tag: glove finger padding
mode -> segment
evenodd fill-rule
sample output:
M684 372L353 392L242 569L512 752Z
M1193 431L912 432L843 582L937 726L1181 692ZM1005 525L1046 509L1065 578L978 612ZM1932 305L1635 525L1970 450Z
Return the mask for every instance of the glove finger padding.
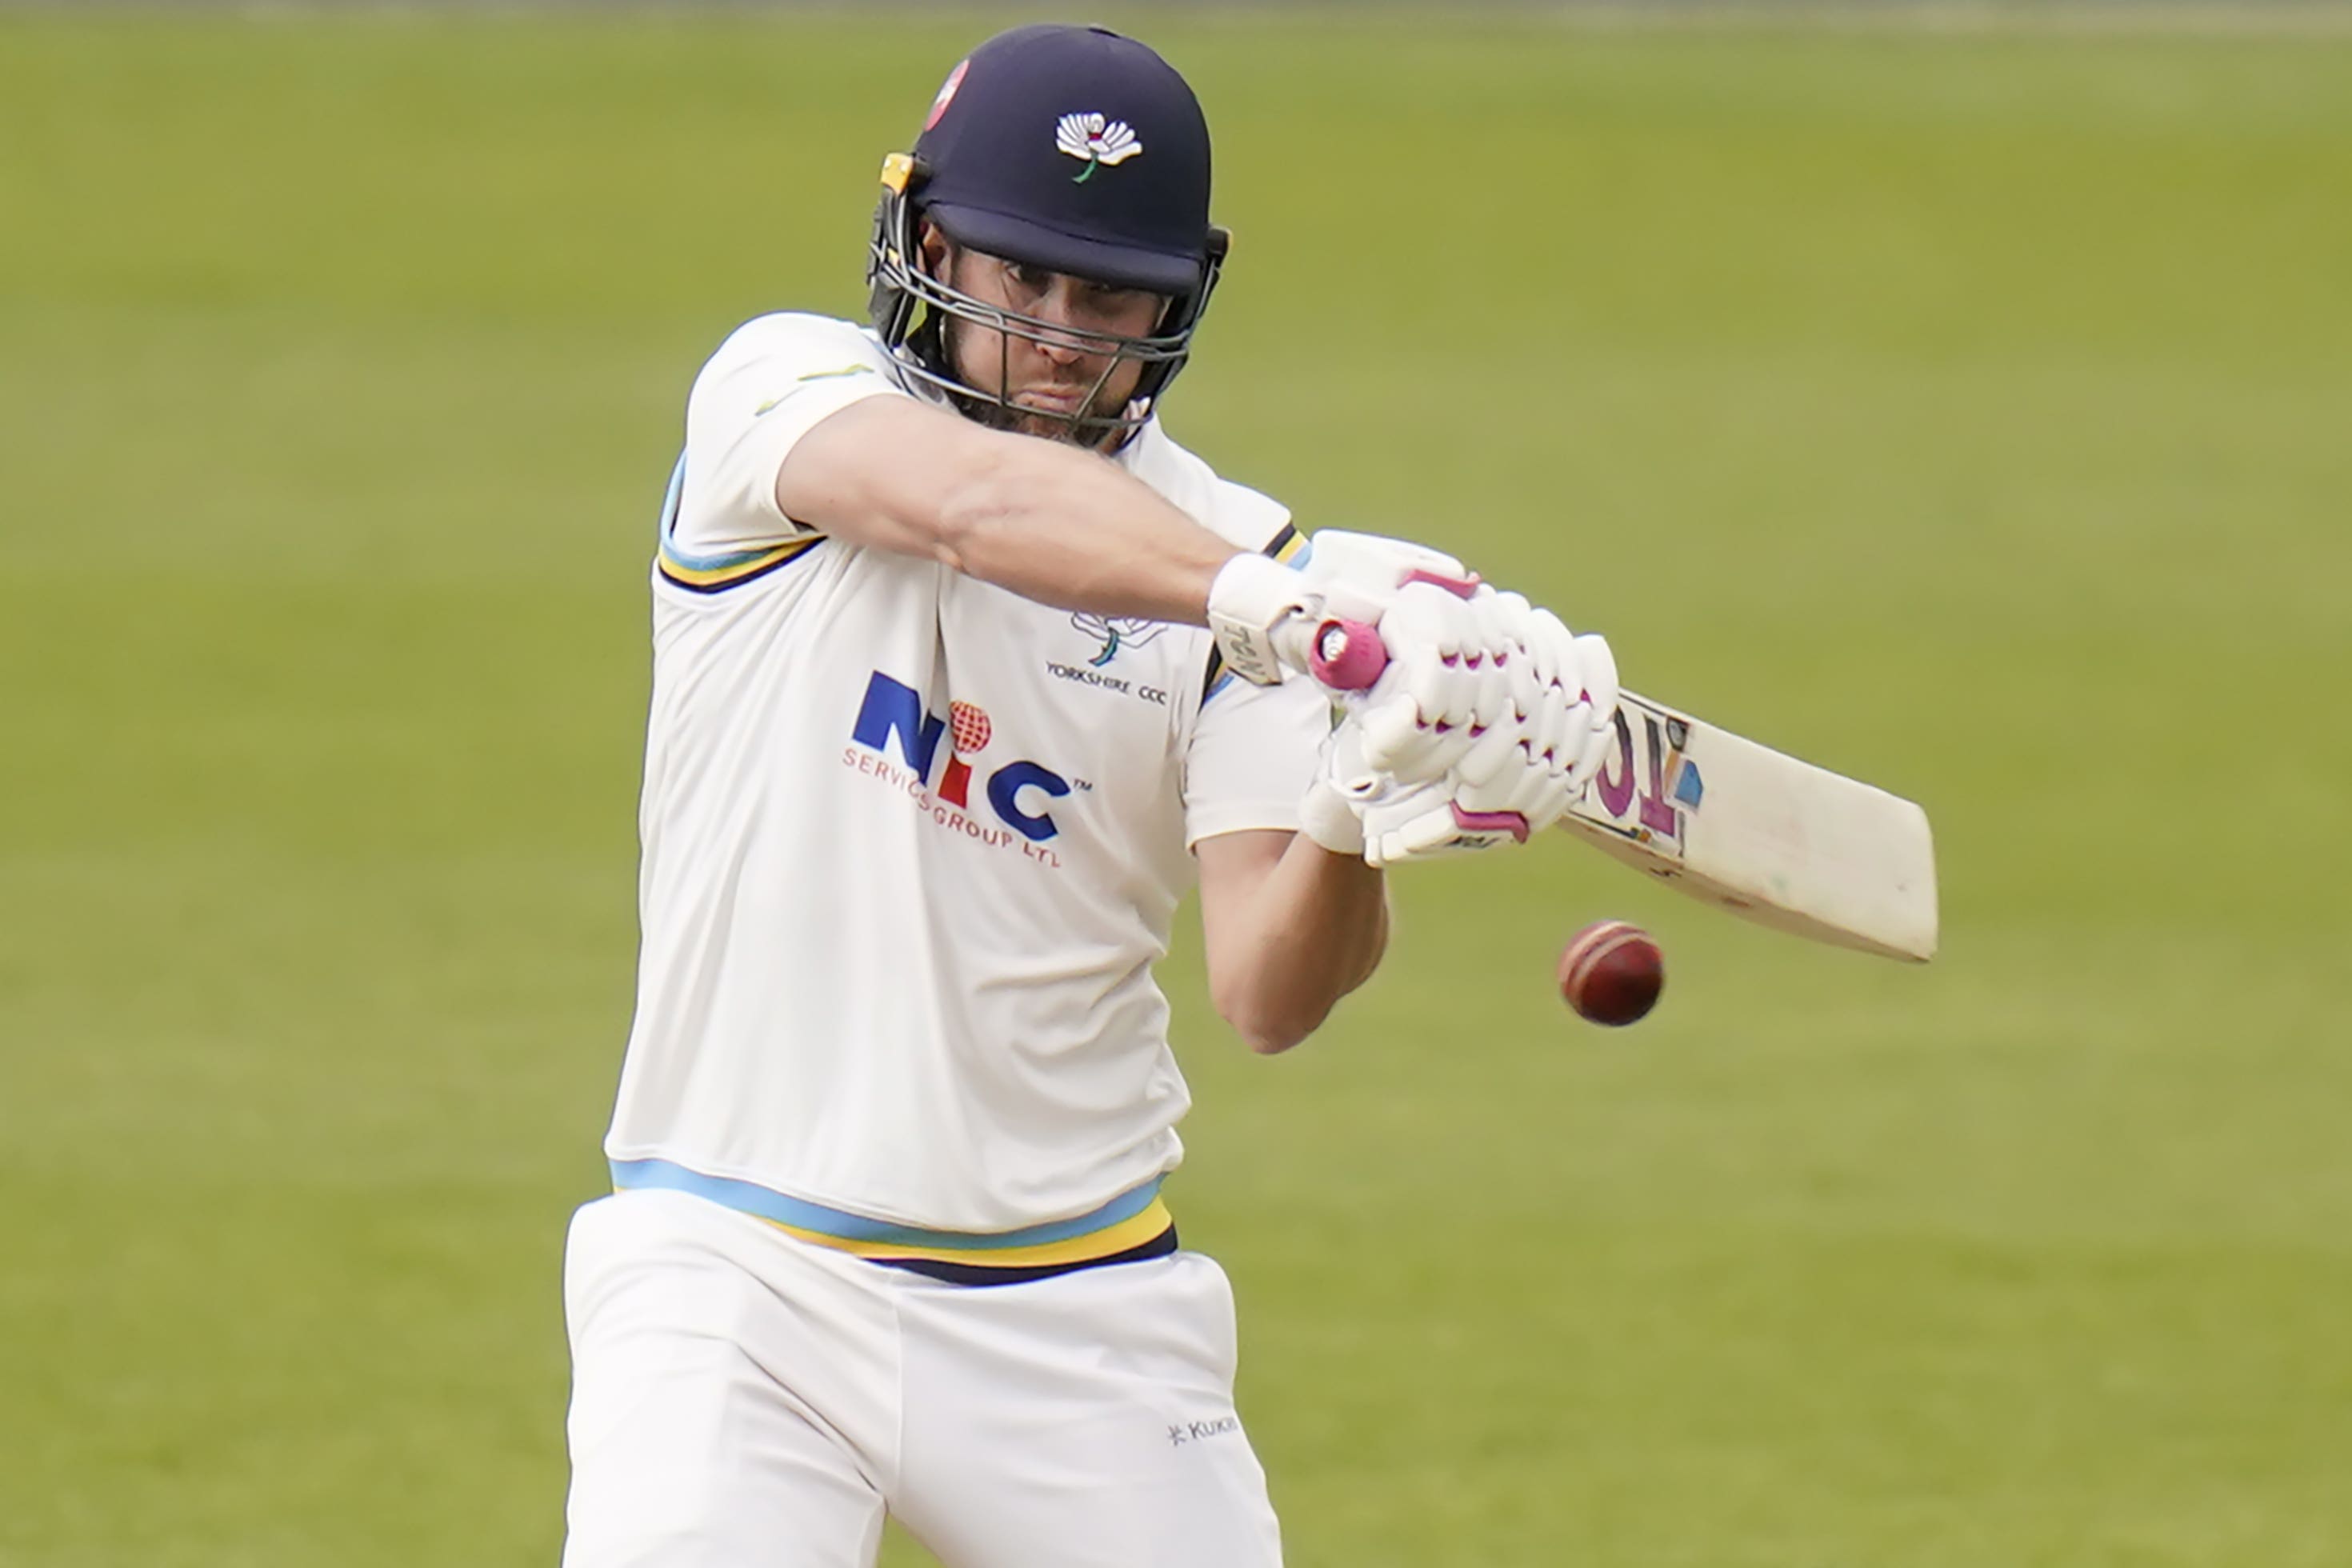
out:
M1618 699L1617 671L1613 655L1605 638L1596 634L1573 634L1549 610L1536 609L1530 615L1533 636L1530 646L1544 694L1545 717L1537 751L1554 750L1580 792L1599 769L1607 755Z
M1368 764L1409 785L1441 781L1475 740L1468 726L1428 719L1413 692L1401 682L1398 689L1383 694L1376 685L1373 700L1361 713L1361 734L1364 758Z
M1512 676L1504 653L1488 653L1469 667L1467 681L1469 704L1466 718L1475 733L1516 723L1519 710L1512 700Z
M1399 589L1379 622L1391 663L1354 713L1363 779L1378 778L1352 801L1364 834L1364 858L1377 866L1475 852L1520 840L1558 820L1598 772L1613 746L1618 689L1615 661L1603 637L1573 634L1552 612L1532 605L1520 595L1482 587L1467 597L1417 581Z
M1414 582L1401 589L1379 625L1391 663L1370 693L1363 713L1363 751L1368 763L1408 784L1436 781L1454 766L1474 740L1469 731L1479 720L1480 696L1486 679L1496 676L1466 602L1433 584ZM1479 657L1475 668L1468 660L1472 652Z
M1322 773L1343 795L1359 804L1377 797L1393 784L1365 758L1360 721L1353 715L1343 717L1325 741L1321 753Z
M1501 777L1506 777L1519 756L1524 726L1507 718L1506 721L1495 723L1475 736L1453 771L1457 779L1467 786L1477 788Z
M1598 773L1613 742L1614 720L1621 698L1614 656L1605 638L1596 634L1587 634L1572 638L1580 667L1579 691L1585 700L1573 743L1576 753L1575 780L1580 791Z
M1573 763L1570 772L1576 793L1580 795L1600 773L1615 752L1617 740L1612 713L1605 714L1589 705L1582 705L1570 715L1576 722L1561 755Z
M1571 640L1577 654L1582 692L1601 713L1604 720L1614 713L1619 700L1618 672L1612 651L1605 637L1595 632L1575 636Z
M1571 772L1584 743L1582 719L1583 705L1573 700L1563 686L1547 688L1529 729L1530 753L1548 762L1555 770L1564 773Z
M1366 808L1362 817L1366 837L1365 859L1375 867L1473 853L1523 838L1526 828L1515 817L1505 823L1475 816L1467 822L1442 785L1431 784L1406 792L1395 798Z
M1381 617L1379 627L1392 654L1401 657L1424 651L1439 658L1458 658L1467 648L1477 645L1477 631L1466 600L1430 583L1416 582L1403 584Z
M1539 687L1548 687L1560 681L1562 665L1572 639L1564 625L1550 611L1530 608L1522 633L1522 641L1533 661L1533 679Z
M1363 761L1360 721L1350 714L1335 725L1321 745L1318 774L1300 804L1300 828L1314 843L1333 853L1361 857L1366 847L1362 814L1365 804L1391 790L1392 783Z
M1534 733L1510 742L1507 756L1507 764L1486 780L1464 784L1452 799L1468 814L1515 813L1524 818L1530 832L1548 826L1563 812L1576 787L1570 773L1570 757L1561 750L1543 745ZM1559 712L1559 700L1549 700L1546 711Z
M1531 833L1549 827L1563 816L1578 793L1570 774L1560 771L1548 771L1542 773L1529 775L1528 794L1514 805L1527 820Z

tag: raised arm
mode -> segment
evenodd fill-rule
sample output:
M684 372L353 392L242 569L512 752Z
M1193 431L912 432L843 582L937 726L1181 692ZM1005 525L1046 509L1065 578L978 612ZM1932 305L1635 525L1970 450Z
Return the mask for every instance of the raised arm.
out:
M1237 550L1112 462L1070 445L984 428L939 408L900 396L874 396L824 417L795 444L775 475L775 500L785 515L811 529L868 547L939 560L956 570L1046 605L1098 614L1204 626L1211 583Z

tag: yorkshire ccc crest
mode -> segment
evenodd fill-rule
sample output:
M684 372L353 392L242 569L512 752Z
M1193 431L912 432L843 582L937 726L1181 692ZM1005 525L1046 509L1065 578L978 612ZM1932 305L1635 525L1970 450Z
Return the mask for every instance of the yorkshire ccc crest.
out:
M1109 664L1123 647L1144 646L1168 629L1167 623L1138 617L1105 617L1079 611L1072 616L1072 626L1090 636L1104 638L1103 647L1088 662L1091 667L1098 668Z

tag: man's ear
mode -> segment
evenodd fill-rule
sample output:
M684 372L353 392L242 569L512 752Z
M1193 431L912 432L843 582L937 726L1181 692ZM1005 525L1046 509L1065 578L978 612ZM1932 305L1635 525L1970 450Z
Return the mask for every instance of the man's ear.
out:
M945 279L947 260L952 247L952 242L937 225L926 218L922 221L918 244L925 274L935 279Z

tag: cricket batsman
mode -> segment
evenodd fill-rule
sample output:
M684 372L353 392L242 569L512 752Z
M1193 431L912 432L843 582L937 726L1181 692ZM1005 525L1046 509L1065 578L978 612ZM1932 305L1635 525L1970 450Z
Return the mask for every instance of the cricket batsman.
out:
M1181 895L1197 881L1213 1005L1256 1051L1301 1042L1379 963L1387 935L1383 866L1517 843L1559 816L1600 762L1618 694L1608 647L1421 546L1349 536L1311 554L1277 503L1222 478L1165 434L1159 416L1217 282L1227 240L1210 222L1210 137L1181 75L1145 46L1101 29L1039 25L991 38L948 75L910 154L889 158L870 250L868 324L782 312L749 321L722 343L694 382L652 572L654 671L644 776L638 1001L606 1146L614 1190L572 1220L563 1279L572 1358L568 1568L864 1568L893 1514L949 1568L1262 1568L1281 1559L1265 1480L1234 1405L1234 1300L1217 1264L1181 1247L1167 1196L1188 1100L1154 976ZM1386 670L1340 707L1316 679L1318 625L1337 608L1377 624Z

